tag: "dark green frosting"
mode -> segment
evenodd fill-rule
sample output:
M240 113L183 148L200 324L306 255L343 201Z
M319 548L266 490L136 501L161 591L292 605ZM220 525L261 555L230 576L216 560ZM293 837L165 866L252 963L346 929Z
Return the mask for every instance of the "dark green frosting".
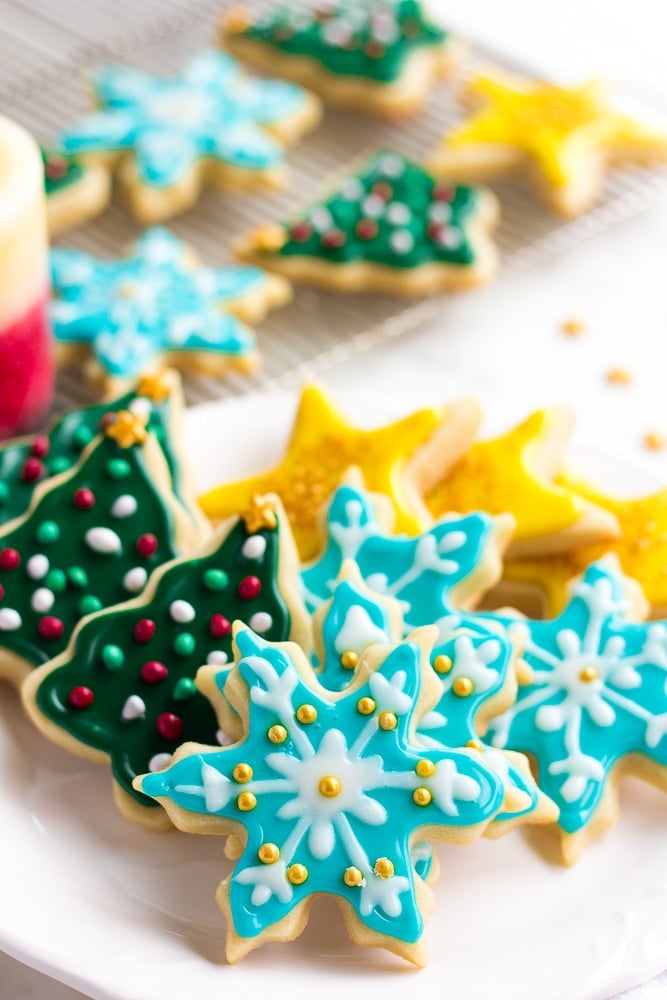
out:
M70 187L81 179L84 175L85 169L76 158L69 155L42 148L41 150L44 169L44 178L45 190L47 197L52 195L63 189Z
M258 18L241 33L270 45L288 54L310 57L334 74L361 77L384 83L391 83L399 78L408 57L414 50L426 46L440 45L447 39L447 33L427 19L418 0L398 0L391 2L361 0L342 2L322 2L304 6L297 4L282 4L265 15Z
M280 549L279 530L262 530L251 537L240 520L213 553L204 557L180 561L163 575L152 600L139 609L120 608L91 617L78 635L72 659L48 675L38 688L36 699L40 712L85 744L110 754L113 774L120 786L142 804L153 807L155 803L132 788L133 777L148 771L156 755L171 754L180 743L190 740L216 746L218 727L212 708L192 684L199 667L210 659L219 664L232 657L231 623L238 618L249 623L258 612L270 615L271 623L261 634L272 642L289 638L290 613L278 586ZM158 719L166 713L179 719L176 738L166 738L157 731ZM94 693L94 700L84 708L72 707L69 695L80 685ZM142 699L146 712L130 719L123 718L123 708L132 696ZM191 621L175 621L171 609L174 601L185 602L195 613ZM257 595L244 598L238 594L240 582L254 577L262 584ZM141 620L154 622L155 632L147 642L138 642L134 631ZM251 557L243 551L248 538L266 547L259 557ZM146 681L141 672L147 662L158 663L164 670L154 670Z

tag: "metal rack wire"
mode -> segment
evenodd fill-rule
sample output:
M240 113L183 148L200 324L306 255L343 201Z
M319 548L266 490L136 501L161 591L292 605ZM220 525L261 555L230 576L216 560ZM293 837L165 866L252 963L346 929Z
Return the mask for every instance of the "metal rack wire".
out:
M0 24L0 109L28 127L40 140L48 143L61 128L86 110L86 73L99 61L119 60L159 73L173 72L191 55L213 41L213 26L224 4L216 0L103 0L71 0L53 9L42 0L4 0ZM461 116L454 87L445 82L436 89L425 111L413 121L397 126L329 110L321 127L289 153L290 179L287 189L273 194L229 195L208 191L194 210L172 221L171 229L191 243L207 263L228 263L230 240L258 223L282 218L303 200L316 195L326 177L369 147L392 147L418 159L433 147L439 134ZM408 305L402 300L369 295L339 296L300 288L292 305L269 316L257 334L264 361L262 369L251 375L220 379L192 377L185 381L190 403L231 394L294 385L306 371L322 371L385 340L400 335L437 316L447 305L443 296ZM565 250L648 206L667 186L666 171L628 168L611 173L599 205L580 219L563 223L535 204L520 184L504 183L496 188L502 203L502 220L497 236L501 254L501 274L524 269ZM117 256L138 233L137 224L118 200L103 217L58 240L102 256ZM64 371L60 376L56 403L60 408L89 398L78 374ZM509 70L519 69L506 60L472 45L460 71L463 77L491 61Z

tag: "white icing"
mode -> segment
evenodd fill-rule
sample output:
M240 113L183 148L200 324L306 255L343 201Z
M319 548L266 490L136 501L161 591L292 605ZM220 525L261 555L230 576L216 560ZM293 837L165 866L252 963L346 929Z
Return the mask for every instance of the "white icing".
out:
M239 870L234 876L234 880L240 884L250 885L254 886L251 896L251 903L255 906L261 906L270 900L272 896L276 896L281 902L286 903L291 901L293 894L293 890L286 873L287 866L284 860L280 859L273 864L255 866Z
M44 578L48 572L50 567L49 560L46 555L40 554L36 554L29 559L26 565L26 571L28 576L34 580L39 580Z
M14 631L20 628L22 624L22 620L20 614L15 609L9 608L2 608L0 611L0 631Z
M344 620L336 636L334 645L336 651L339 655L349 650L359 653L367 646L373 643L386 643L391 640L385 631L374 624L368 612L361 605L352 605L347 609Z
M265 552L267 543L265 538L261 535L252 535L247 538L242 547L242 552L243 556L249 559L261 559Z
M55 595L51 590L45 587L39 587L33 594L31 600L31 606L34 611L38 613L44 614L51 610L55 601Z
M404 690L407 679L406 673L398 670L389 680L383 674L375 673L371 675L368 682L372 694L380 710L390 710L400 715L408 712L412 705L412 698Z
M88 530L85 535L85 541L89 548L98 553L111 555L122 552L122 543L120 538L116 532L109 528L105 527L96 527Z
M129 570L123 577L123 588L132 593L137 593L143 589L147 580L147 571L144 567L138 566Z
M188 623L194 620L196 615L195 609L190 603L183 600L175 600L170 604L169 611L170 616L175 623L183 624Z
M263 612L257 612L250 617L248 624L257 634L265 634L271 627L273 623L273 620L270 614L262 611Z
M111 510L111 516L118 518L124 518L132 516L136 511L138 506L136 498L129 494L124 494L117 498L112 505Z
M146 706L144 701L140 696L133 694L128 697L123 707L121 714L124 720L129 721L144 717L146 713Z

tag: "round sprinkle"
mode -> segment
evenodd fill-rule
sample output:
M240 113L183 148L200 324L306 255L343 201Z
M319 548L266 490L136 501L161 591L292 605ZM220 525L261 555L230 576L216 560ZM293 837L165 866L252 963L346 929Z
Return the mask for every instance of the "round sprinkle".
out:
M197 693L197 688L192 678L182 677L177 682L172 691L172 696L175 701L187 701L192 699Z
M401 176L404 172L404 163L400 156L393 154L387 154L382 156L378 165L381 172L387 177L396 178Z
M414 790L412 797L415 804L421 807L424 807L430 804L432 800L432 793L427 787L419 787Z
M31 449L32 455L40 459L44 458L48 455L50 448L49 438L43 435L39 435L34 439Z
M151 401L144 397L139 397L132 401L128 408L131 413L147 422L153 411L153 405Z
M304 221L294 225L291 229L290 232L291 239L297 242L306 242L313 235L313 227L308 222Z
M459 677L454 682L452 686L453 693L460 697L464 698L471 695L475 688L473 681L467 677Z
M87 531L84 537L86 543L91 550L100 554L111 555L122 552L122 543L120 538L116 532L111 529L104 527L95 527Z
M227 575L223 570L215 569L210 569L205 572L203 579L204 586L209 590L214 592L223 590L227 586L229 581Z
M249 791L244 791L238 795L236 802L240 811L251 811L256 807L257 803L256 795Z
M146 706L144 701L140 696L133 694L128 697L123 707L121 714L122 719L129 721L145 717L146 711Z
M382 215L385 209L385 201L379 194L371 194L366 197L362 203L362 210L363 214L371 219L377 219Z
M0 570L10 571L16 569L19 565L21 561L20 555L16 549L7 547L0 550Z
M358 887L363 883L364 879L363 874L360 869L355 866L351 866L346 868L343 875L343 882L349 887Z
M453 666L453 662L451 657L445 654L438 654L433 661L433 667L436 672L441 673L446 673L450 672Z
M143 681L151 685L155 685L161 683L168 675L168 670L165 665L158 661L151 660L145 662L142 667L140 672L140 676Z
M73 505L80 510L86 510L91 508L94 506L96 499L93 491L85 487L81 487L74 492L72 499Z
M88 707L94 702L94 693L90 688L81 685L73 688L69 693L68 698L68 702L72 707L80 710Z
M280 857L280 851L277 845L273 843L263 843L258 851L258 857L261 863L269 865L277 862Z
M143 589L147 581L148 575L144 567L138 566L131 569L123 576L123 588L132 593L138 593Z
M132 516L137 510L138 506L136 498L129 494L124 494L117 498L111 506L111 515L116 518L126 518Z
M136 549L139 555L144 558L148 558L155 554L158 546L158 541L155 535L148 533L140 535L136 542Z
M266 612L257 612L251 616L248 622L249 627L255 632L259 634L263 634L268 631L269 631L272 626L273 622L271 615Z
M287 739L287 731L285 727L279 724L275 724L268 729L267 736L269 741L274 744L281 744Z
M260 579L255 576L247 576L240 581L237 588L237 595L243 600L251 600L255 598L260 594L262 587Z
M103 608L103 604L100 599L93 595L86 595L79 601L77 609L79 614L83 616L95 613L99 611Z
M359 660L359 656L357 652L353 650L345 650L340 658L341 666L345 669L351 670L355 668Z
M312 724L317 718L317 709L311 704L305 703L298 707L295 714L298 721L303 724L306 725Z
M135 640L140 643L146 643L152 638L156 630L156 625L151 619L141 619L136 624L133 632Z
M459 248L463 241L462 233L457 229L451 226L447 226L439 230L436 238L438 243L447 249L455 250Z
M392 877L395 871L394 866L390 859L382 857L376 860L374 867L374 873L379 877L385 879Z
M240 763L233 768L232 776L237 783L245 783L251 780L253 776L253 770L250 764L244 763Z
M64 456L56 456L49 464L49 471L51 476L57 475L69 470L71 466L70 461Z
M43 463L37 457L28 457L25 461L22 468L21 475L22 480L30 483L37 481L42 475L44 471Z
M368 240L373 239L377 236L379 229L378 224L374 219L366 218L362 218L357 224L355 228L355 232L358 238L362 240Z
M55 596L52 591L45 587L39 587L33 594L31 600L31 606L34 611L38 613L43 614L51 610L55 601Z
M388 205L386 212L386 218L392 225L403 226L409 224L411 217L411 212L409 208L406 204L398 202L393 202Z
M249 559L261 559L265 552L267 543L265 538L261 535L252 535L247 538L242 547L242 555Z
M308 870L305 865L298 863L294 863L289 866L286 873L289 882L294 885L302 885L307 881L308 875Z
M356 706L358 712L363 715L370 715L376 710L376 703L373 698L366 696L359 699Z
M124 654L122 650L118 645L112 644L106 644L102 649L101 656L103 664L107 670L114 672L120 670L124 663Z
M94 431L86 425L82 424L74 432L72 438L73 443L77 449L81 451L90 444L94 437Z
M46 520L39 525L35 533L35 536L38 542L46 545L55 543L60 538L60 529L54 520Z
M231 631L231 622L221 614L215 612L211 617L209 623L209 633L215 638L222 638L228 635Z
M196 641L194 636L191 633L183 632L175 637L173 644L173 649L178 655L185 656L190 656L194 651L196 647Z
M168 712L164 712L159 715L156 721L156 730L161 737L167 740L176 740L181 736L183 728L182 720L175 714Z
M44 578L48 572L49 568L49 560L44 554L38 554L31 557L26 564L26 571L28 576L34 580L40 580Z
M357 201L361 199L364 193L363 183L356 178L351 178L344 183L340 190L340 196L346 200L351 201Z
M62 569L52 569L47 574L44 581L47 587L56 593L63 593L67 587L67 575Z
M394 252L400 254L405 254L410 252L414 246L414 238L409 230L405 229L393 231L389 237L389 244Z
M451 217L452 212L451 205L446 202L434 202L429 206L427 214L430 221L440 225L444 225L448 223Z
M82 589L88 587L88 578L87 574L83 568L76 566L67 568L66 574L68 582L74 587L78 589Z
M320 238L321 245L327 248L335 249L344 245L346 238L345 234L341 229L333 228L323 233Z
M60 638L64 632L64 624L59 618L47 615L38 621L38 631L41 637L50 640L54 640Z
M111 459L106 463L105 470L108 476L114 480L120 480L128 477L131 473L131 465L124 459Z
M206 657L206 663L210 665L223 666L227 664L228 660L228 654L221 650L211 650Z
M164 752L153 755L148 762L148 770L153 773L163 770L170 765L172 758L171 754Z
M397 719L395 714L390 711L382 711L378 718L378 726L384 731L391 731L395 729L397 725Z
M430 777L436 772L436 766L431 760L424 758L418 762L414 770L419 777L426 778Z
M9 608L2 608L0 611L0 631L14 631L20 628L22 624L22 620L20 615L15 609Z
M190 603L183 600L175 600L170 604L169 613L172 620L180 624L184 624L194 620L196 613L194 608Z

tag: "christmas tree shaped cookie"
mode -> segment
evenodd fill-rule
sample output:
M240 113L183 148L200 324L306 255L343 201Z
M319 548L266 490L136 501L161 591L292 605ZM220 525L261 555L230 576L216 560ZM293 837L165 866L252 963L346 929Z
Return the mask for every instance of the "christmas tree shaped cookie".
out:
M225 692L242 721L243 741L221 749L190 744L178 750L169 768L137 780L138 789L162 802L176 825L187 831L243 835L244 849L231 875L220 885L217 899L227 918L227 957L233 963L264 942L294 940L307 925L313 893L330 894L342 908L350 936L358 943L385 947L419 965L425 958L421 937L432 894L415 873L410 847L424 828L430 839L466 844L480 835L503 804L503 785L474 750L428 749L421 748L413 732L432 701L435 677L428 663L427 637L378 649L377 658L368 658L347 691L337 695L321 688L303 651L294 644L270 644L244 628L236 632L236 666L230 678L224 672ZM215 666L203 669L200 683L213 699L218 698Z
M224 526L197 556L172 562L156 570L141 597L93 615L75 632L65 653L31 674L22 691L29 715L44 734L73 752L111 765L117 802L123 813L135 821L158 828L170 823L162 810L131 786L134 778L145 771L165 768L178 744L190 740L211 744L225 738L206 699L197 690L193 679L203 663L222 665L231 660L232 622L240 618L265 637L274 640L293 638L309 646L309 624L298 598L298 563L287 525L276 501L267 499L261 510L257 505L246 512L246 518Z
M146 427L157 439L168 465L174 491L186 504L191 502L185 471L177 447L181 411L184 405L179 377L176 371L167 369L153 375L143 377L130 391L112 401L69 411L56 421L47 433L0 444L0 525L24 514L38 485L47 479L71 469L80 459L83 451L117 411L126 410L147 421Z
M84 164L76 158L63 153L42 149L44 169L48 227L50 236L78 225L101 214L108 205L111 195L111 178L108 170L99 164Z
M595 81L572 87L563 87L537 80L522 79L489 73L473 78L467 93L475 107L471 115L446 134L429 160L429 167L436 175L465 182L485 181L508 172L527 172L548 205L561 215L576 216L589 209L601 193L607 168L619 162L648 163L667 159L667 130L658 130L610 107L604 88Z
M111 65L96 68L92 82L95 101L99 109L68 128L59 138L63 151L103 165L116 172L135 215L144 224L160 222L194 206L205 183L228 189L250 189L282 186L285 178L285 145L291 144L316 125L320 116L319 100L298 86L278 80L256 79L246 76L230 55L207 50L194 57L181 71L170 77L155 76L129 66Z
M449 34L427 17L420 0L312 0L307 4L291 5L284 2L256 16L246 7L236 6L224 16L221 27L221 43L234 54L258 68L297 82L318 93L330 104L394 118L414 113L423 105L435 80L453 69L460 48Z
M235 247L240 257L295 280L343 292L368 291L417 296L478 285L492 278L497 266L497 253L489 235L497 219L496 199L486 191L439 182L422 167L395 152L379 151L357 166L320 201L309 206L285 224L261 226Z
M78 619L141 592L153 568L176 555L189 552L198 539L196 526L173 494L167 464L155 437L147 430L143 419L128 411L120 411L105 426L102 437L94 440L73 469L38 486L28 512L0 530L0 675L18 683L33 668L63 652Z
M639 620L647 610L640 590L622 577L617 562L612 558L591 565L573 589L570 602L558 617L548 622L497 618L516 634L523 647L526 676L515 704L490 722L490 740L496 748L514 748L533 755L537 765L539 786L559 805L562 854L567 865L576 862L589 842L614 823L618 810L618 783L623 774L632 773L667 791L667 628L664 622L643 623Z
M200 266L189 247L166 229L154 228L143 233L127 257L112 261L96 259L81 251L56 249L51 252L51 271L54 295L51 313L60 359L79 361L82 350L91 354L87 367L88 374L112 387L123 386L128 380L161 367L166 362L210 374L252 370L258 363L254 333L243 323L261 320L269 309L287 303L292 292L286 280L252 267L217 268Z

